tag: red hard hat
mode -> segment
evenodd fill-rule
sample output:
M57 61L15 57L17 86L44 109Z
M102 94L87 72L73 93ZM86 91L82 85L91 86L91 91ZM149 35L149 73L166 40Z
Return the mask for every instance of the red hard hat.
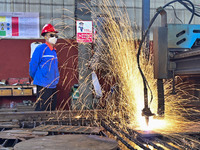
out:
M42 29L41 35L44 36L44 33L51 32L59 33L57 32L59 31L56 31L54 27L50 24L48 24L44 25L44 27Z

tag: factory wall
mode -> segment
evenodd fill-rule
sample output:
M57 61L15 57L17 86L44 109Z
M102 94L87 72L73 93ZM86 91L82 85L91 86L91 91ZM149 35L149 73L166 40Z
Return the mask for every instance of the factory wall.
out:
M75 22L77 14L77 5L83 2L83 0L0 0L0 12L40 12L40 29L47 23L51 23L56 26L56 28L60 30L60 35L65 38L75 38ZM91 4L91 8L90 8L93 12L93 17L103 12L100 11L100 7L104 5L108 5L109 7L114 9L113 16L116 15L120 10L124 14L128 13L128 18L132 27L135 31L140 39L141 32L142 18L142 0L114 0L116 1L110 0L86 0ZM166 8L167 13L168 17L168 23L188 23L191 16L191 13L184 7L177 2ZM163 6L167 3L173 0L150 0L150 18L152 18L156 12L156 9L161 6ZM154 27L159 26L161 20L159 16L155 21L152 28L151 33L151 40L152 38L152 31ZM192 24L200 24L200 20L199 17L194 17ZM199 0L190 0L195 4L199 5ZM86 14L82 14L85 15L88 13L83 12Z
M1 40L0 41L0 61L1 59L0 68L1 68L0 79L16 78L20 78L29 77L29 71L30 51L30 44L33 42L44 42L44 40L40 39L29 40L28 38L27 40L21 39L3 39ZM58 107L65 102L69 100L71 87L75 84L79 83L78 82L77 77L78 76L77 69L77 64L78 58L77 60L78 55L77 44L75 40L59 40L57 46L57 52L59 64L60 77L60 81L58 85ZM19 96L16 96L12 97L0 97L0 106L7 104L13 101L17 103L21 102L23 100L33 100L33 101L37 98L34 96L25 97Z

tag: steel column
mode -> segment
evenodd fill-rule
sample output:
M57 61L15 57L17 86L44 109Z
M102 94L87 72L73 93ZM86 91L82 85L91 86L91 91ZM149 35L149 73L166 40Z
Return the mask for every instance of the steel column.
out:
M142 0L142 36L147 29L149 25L150 19L150 0ZM149 34L147 39L149 40Z
M142 0L142 38L145 32L148 28L150 21L150 0ZM149 33L148 33L145 39L144 50L146 55L145 55L148 60L149 58Z
M90 43L79 43L78 46L78 63L79 81L79 93L80 97L79 99L79 103L76 103L76 106L73 106L73 108L78 109L92 109L93 102L93 98L91 88L92 90L92 84L91 80L92 80L91 74L92 70L89 69L87 65L88 62L91 56L91 49L92 47ZM75 16L77 20L84 20L82 21L88 20L88 21L92 20L91 15L91 13L88 13L88 9L86 7L90 8L90 0L76 0L75 3L76 4L75 11Z

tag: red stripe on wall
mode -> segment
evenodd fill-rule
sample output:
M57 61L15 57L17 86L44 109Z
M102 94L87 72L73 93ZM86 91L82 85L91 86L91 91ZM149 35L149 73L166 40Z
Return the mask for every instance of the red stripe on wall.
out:
M19 36L19 18L17 17L12 17L12 36Z

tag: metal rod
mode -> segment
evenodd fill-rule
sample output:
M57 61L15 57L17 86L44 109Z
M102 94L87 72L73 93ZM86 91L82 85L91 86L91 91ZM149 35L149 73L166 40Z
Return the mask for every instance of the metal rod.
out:
M164 116L165 108L164 94L163 79L157 79L157 84L158 98L158 105L157 114L160 116Z
M13 147L17 144L19 140L17 139L16 139L13 144L12 147Z
M3 142L2 146L5 147L5 146L8 141L8 139L7 139Z
M111 126L118 130L118 131L131 141L133 142L137 145L145 150L150 150L150 149L146 147L141 143L137 140L132 137L126 133L117 126L110 120L109 121Z
M125 146L131 150L137 150L134 148L129 144L120 136L115 132L107 125L106 124L104 121L101 121L101 125L108 131L112 134L117 137L117 139L121 141Z
M129 133L130 134L134 133L135 134L136 134L138 139L145 143L145 144L150 145L154 148L160 150L164 150L162 147L158 146L149 140L141 137L139 133L134 130L128 128L127 130Z
M106 137L109 137L102 131L100 131L100 134Z
M171 140L169 141L175 145L177 145L181 148L187 149L191 149L191 147L187 145L184 145L183 142L182 142L178 139L177 138L173 138L173 140L169 139Z
M161 140L157 138L155 138L156 142L158 142L160 144L165 146L165 147L170 149L171 150L180 150L170 145L164 141Z
M36 126L36 121L34 121L34 127L33 128L37 127Z
M172 88L172 93L170 94L176 94L175 85L175 71L173 69L172 73L173 71L173 75Z

